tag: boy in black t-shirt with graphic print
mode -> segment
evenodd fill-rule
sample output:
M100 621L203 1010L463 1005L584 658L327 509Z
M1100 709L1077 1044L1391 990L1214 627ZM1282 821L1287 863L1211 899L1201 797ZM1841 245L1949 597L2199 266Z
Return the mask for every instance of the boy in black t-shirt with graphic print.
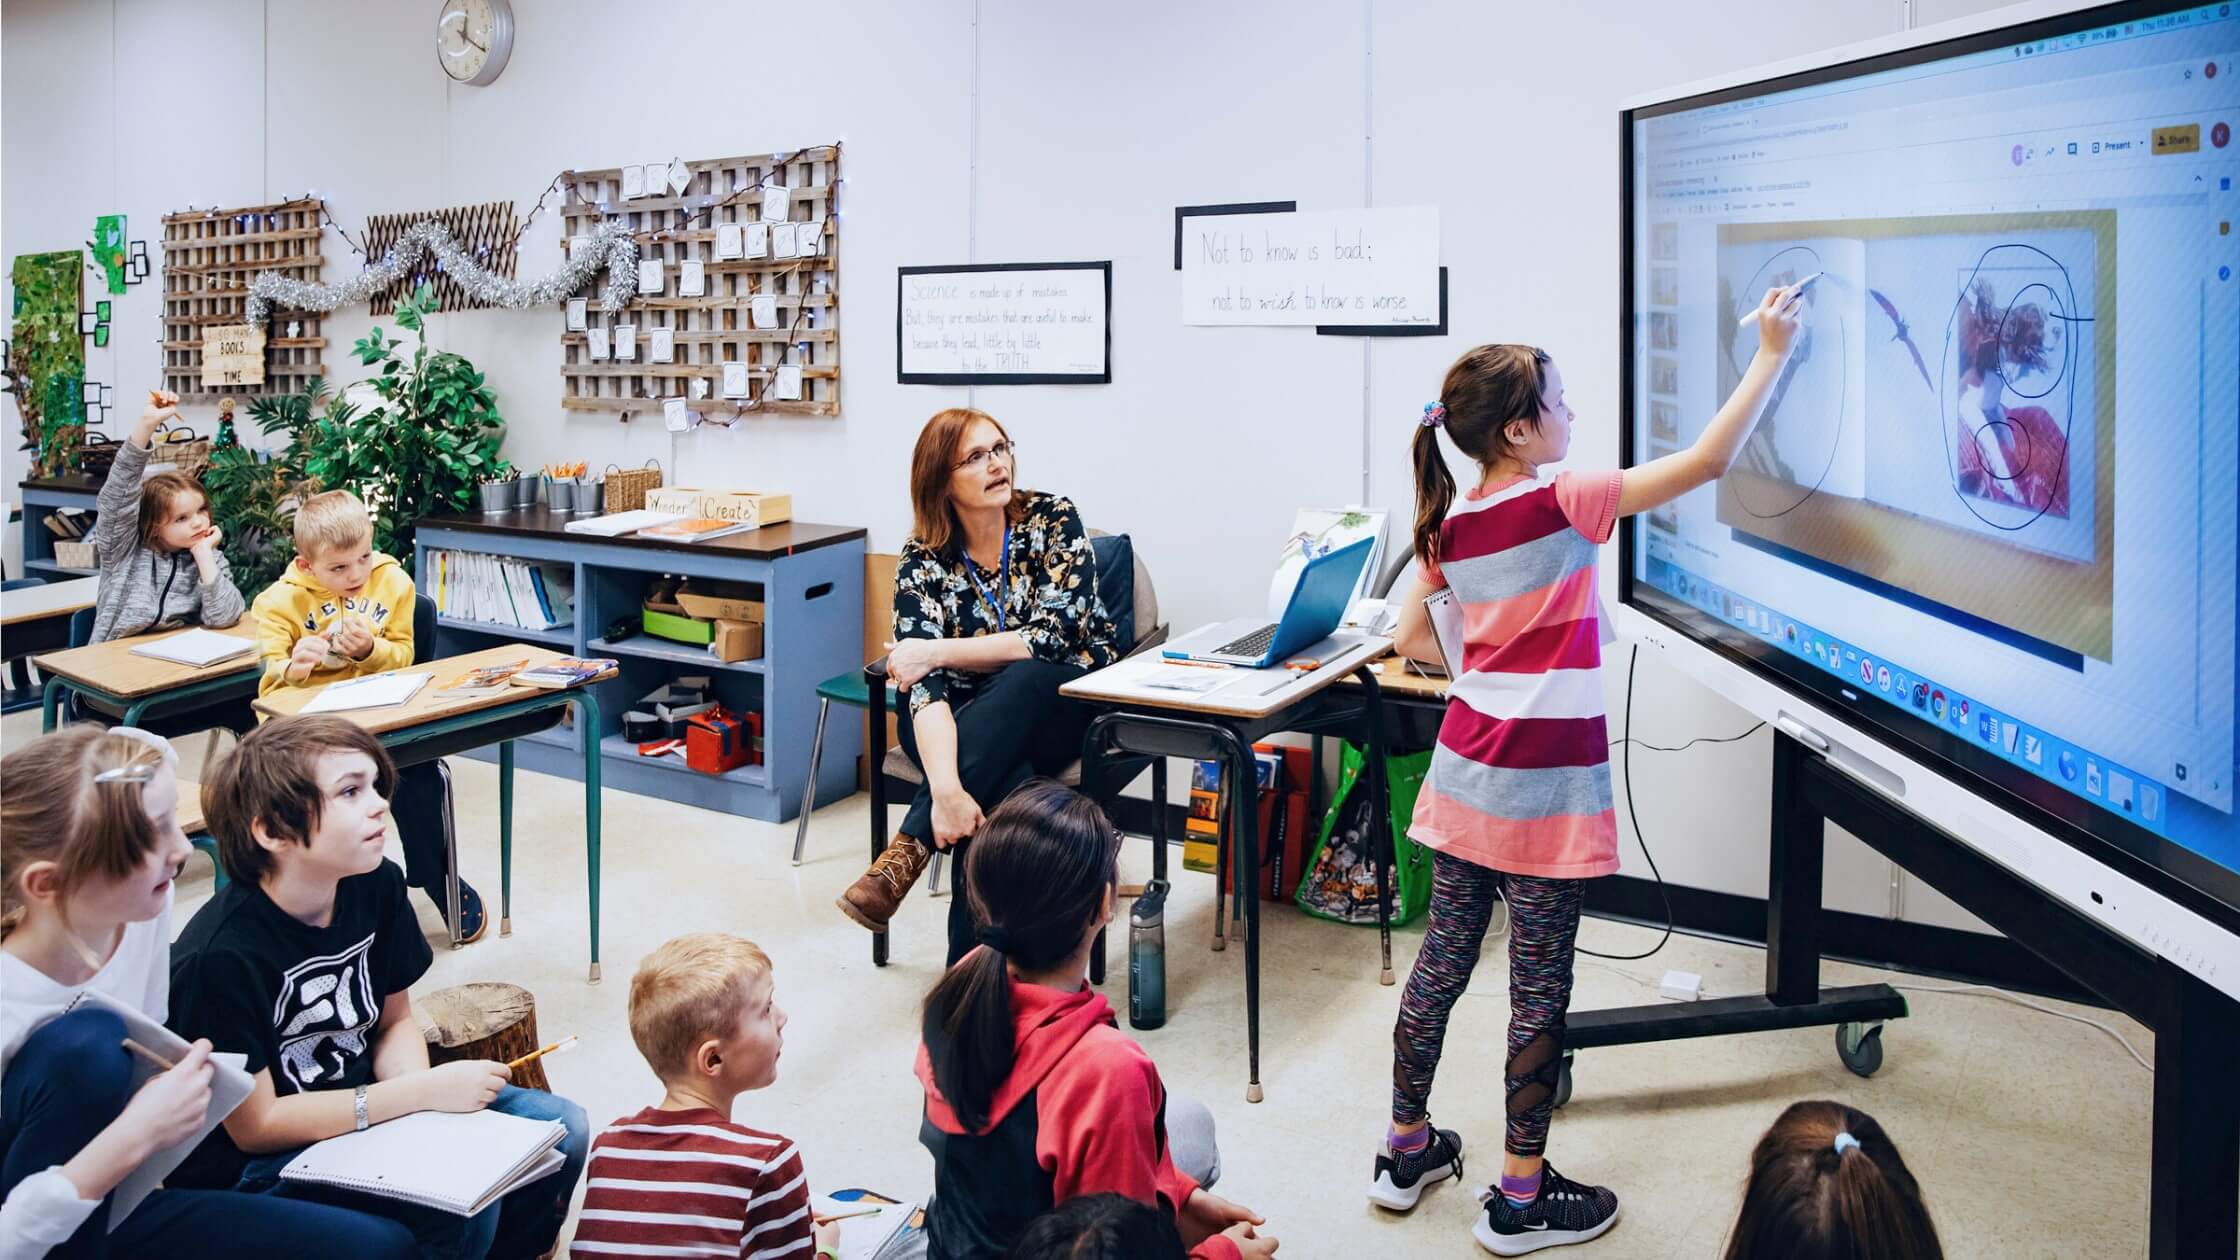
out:
M216 1051L243 1053L256 1087L182 1169L182 1181L327 1200L401 1221L414 1231L424 1256L541 1256L557 1237L585 1157L589 1130L581 1108L554 1095L513 1087L503 1063L467 1060L432 1068L406 992L433 962L398 867L382 858L396 771L379 741L349 720L315 716L274 719L246 737L219 766L205 793L207 817L233 881L195 915L173 948L171 1023L184 1037L208 1037ZM308 1144L424 1110L471 1112L486 1108L567 1125L562 1170L515 1190L477 1216L465 1217L392 1199L279 1181L279 1171Z

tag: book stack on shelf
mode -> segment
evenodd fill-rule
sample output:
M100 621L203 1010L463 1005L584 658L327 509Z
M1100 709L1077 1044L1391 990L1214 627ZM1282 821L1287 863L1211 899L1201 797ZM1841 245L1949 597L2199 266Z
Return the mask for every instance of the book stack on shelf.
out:
M434 595L440 615L451 620L479 622L502 628L549 631L573 625L574 581L571 567L555 563L536 563L465 551L436 550L428 553L430 573L425 576L422 588Z

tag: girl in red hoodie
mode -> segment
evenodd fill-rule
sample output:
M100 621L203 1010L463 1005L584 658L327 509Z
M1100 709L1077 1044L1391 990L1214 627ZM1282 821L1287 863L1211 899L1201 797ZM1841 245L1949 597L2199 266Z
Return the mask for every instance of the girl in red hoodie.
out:
M1260 1260L1275 1253L1277 1240L1256 1232L1262 1218L1211 1193L1177 1166L1168 1142L1169 1099L1150 1056L1116 1027L1108 1001L1085 984L1089 950L1114 913L1118 835L1095 802L1046 779L1016 789L987 819L967 854L967 888L980 945L951 968L926 1001L916 1072L926 1093L921 1138L935 1160L935 1194L927 1209L927 1249L933 1260L1000 1260L1034 1218L1075 1196L1112 1192L1171 1211L1194 1260Z

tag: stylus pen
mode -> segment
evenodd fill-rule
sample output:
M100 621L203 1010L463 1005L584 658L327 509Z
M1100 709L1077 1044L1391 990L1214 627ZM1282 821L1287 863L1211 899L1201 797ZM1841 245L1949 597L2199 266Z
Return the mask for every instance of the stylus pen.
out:
M1823 271L1813 273L1792 285L1789 290L1790 298L1800 295L1827 273ZM1737 328L1745 328L1758 319L1764 307L1755 307L1738 321Z

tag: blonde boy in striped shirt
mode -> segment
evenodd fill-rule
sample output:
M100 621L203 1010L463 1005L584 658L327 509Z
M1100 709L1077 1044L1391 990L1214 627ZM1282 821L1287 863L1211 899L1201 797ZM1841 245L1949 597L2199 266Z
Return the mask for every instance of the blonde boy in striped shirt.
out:
M732 1106L739 1095L774 1083L787 1017L774 1001L770 960L755 944L731 934L710 932L681 935L643 959L630 986L629 1019L633 1040L667 1090L659 1104L618 1120L598 1136L590 1150L585 1197L571 1251L572 1256L717 1256L756 1260L838 1256L838 1225L816 1225L799 1150L788 1139L732 1122Z

